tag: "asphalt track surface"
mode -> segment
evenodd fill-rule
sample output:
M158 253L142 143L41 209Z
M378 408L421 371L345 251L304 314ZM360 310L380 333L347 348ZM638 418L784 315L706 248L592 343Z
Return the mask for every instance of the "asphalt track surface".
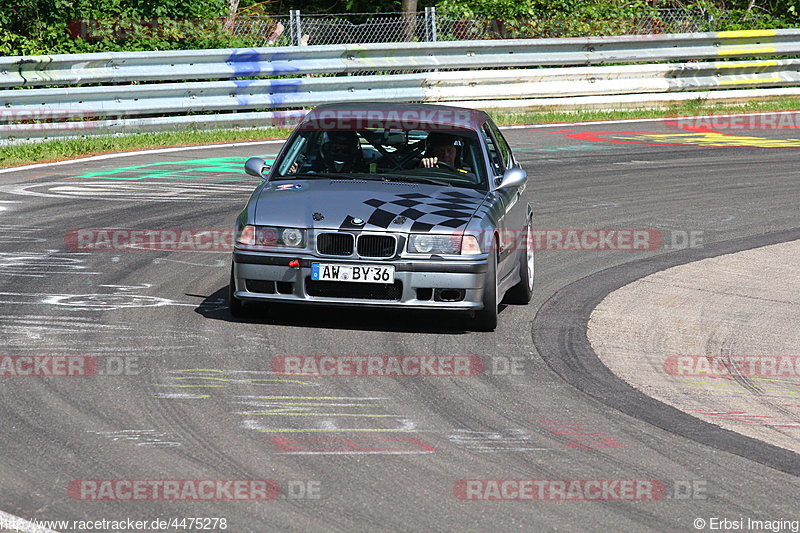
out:
M283 308L255 320L232 320L224 305L230 254L205 252L69 251L64 234L80 228L228 229L256 184L241 172L218 173L220 165L238 165L248 156L274 154L278 145L235 146L134 156L0 173L0 281L2 355L88 355L96 357L107 375L66 378L3 377L0 388L0 510L29 519L76 520L223 517L230 531L695 531L694 519L726 519L797 520L798 456L726 433L634 394L597 363L585 340L585 324L593 307L607 293L628 281L687 260L797 237L800 144L793 129L700 133L659 122L507 130L508 138L530 176L527 193L540 229L643 228L660 230L670 243L687 232L702 232L703 249L638 251L539 251L536 256L536 289L530 305L504 307L495 333L466 332L458 320L441 314L294 308ZM288 378L267 373L275 355L478 355L488 370L475 377ZM265 479L277 481L285 494L268 502L78 501L68 491L71 481L88 479ZM658 501L461 501L453 487L464 479L659 480L668 490ZM167 162L188 173L147 172L130 167ZM184 161L215 158L206 171ZM503 372L512 358L522 364L516 373ZM128 361L128 371L116 376L112 365ZM302 484L318 498L296 498Z

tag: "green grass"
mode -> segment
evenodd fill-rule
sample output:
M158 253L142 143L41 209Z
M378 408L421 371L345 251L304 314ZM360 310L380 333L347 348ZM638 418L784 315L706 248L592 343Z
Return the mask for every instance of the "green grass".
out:
M102 136L79 139L65 139L13 145L0 147L0 168L38 162L68 159L89 155L149 148L220 143L227 142L282 138L288 135L292 130L279 128L250 128L248 129L203 131L191 130L181 130L168 132L148 133L114 136Z
M800 98L778 98L780 99L755 101L743 104L732 104L710 103L700 100L691 100L674 105L660 108L616 110L589 109L570 111L529 111L523 110L490 112L496 122L503 125L572 122L584 122L602 120L613 120L643 118L677 117L681 116L744 113L796 110L800 110Z
M280 138L287 136L291 130L281 129L250 128L246 129L205 131L187 130L167 132L57 140L0 147L0 168L31 163L69 159L94 154L152 148ZM778 98L751 102L744 104L709 103L698 99L662 108L613 110L588 109L569 111L554 111L550 110L534 111L525 110L491 111L493 118L501 125L531 124L645 118L671 117L693 115L800 110L800 98Z

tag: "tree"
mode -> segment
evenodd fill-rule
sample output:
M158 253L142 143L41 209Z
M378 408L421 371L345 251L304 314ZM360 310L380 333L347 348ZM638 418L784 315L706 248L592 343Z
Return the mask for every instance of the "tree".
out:
M225 20L224 29L227 31L232 31L234 27L235 20L239 5L239 0L228 0L228 15Z
M416 24L417 0L402 0L402 10L405 21L405 41L412 41L416 31Z

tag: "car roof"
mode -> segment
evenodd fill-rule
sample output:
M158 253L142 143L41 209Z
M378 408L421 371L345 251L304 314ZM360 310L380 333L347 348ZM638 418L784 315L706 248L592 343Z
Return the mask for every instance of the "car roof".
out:
M315 107L305 116L299 125L315 122L321 123L336 116L353 117L374 117L379 120L383 117L396 121L400 116L400 120L417 120L422 123L450 126L475 130L480 129L489 116L483 111L460 107L429 104L384 103L379 102L350 102L352 103L324 104Z

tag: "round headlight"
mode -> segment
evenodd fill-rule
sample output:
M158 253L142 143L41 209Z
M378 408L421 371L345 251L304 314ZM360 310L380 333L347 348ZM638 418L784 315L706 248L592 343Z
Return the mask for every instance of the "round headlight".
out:
M434 248L436 243L435 239L431 236L425 235L421 235L416 237L414 245L418 253L430 253Z
M259 245L260 244L263 246L272 246L276 245L278 238L277 231L271 228L259 228L257 231Z
M302 244L303 236L301 231L297 229L288 228L283 230L282 237L283 243L288 246L294 247L298 247Z

